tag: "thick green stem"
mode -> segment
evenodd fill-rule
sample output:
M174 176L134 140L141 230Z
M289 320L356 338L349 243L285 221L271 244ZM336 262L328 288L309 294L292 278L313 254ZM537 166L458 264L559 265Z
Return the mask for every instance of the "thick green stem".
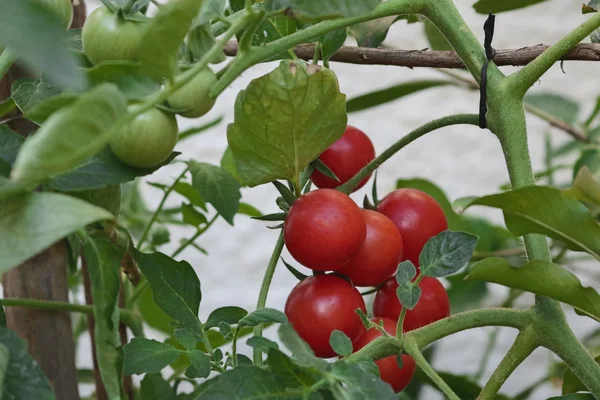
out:
M531 327L524 330L518 335L515 341L486 384L478 398L479 400L494 399L504 383L519 365L538 347L535 330Z
M445 395L447 399L454 400L460 400L460 399L442 378L437 373L421 353L414 338L408 338L404 343L404 350L413 358L416 363L431 380Z
M250 67L271 57L288 50L299 44L313 41L314 39L327 33L335 30L359 23L379 18L404 14L415 14L420 13L426 0L390 0L390 1L382 3L371 13L351 18L341 18L321 22L272 42L264 46L253 48L251 52L237 58L228 66L227 70L211 90L211 96L215 97L231 84L240 74Z
M513 74L508 78L506 83L517 95L524 96L528 89L536 83L546 71L550 68L571 49L600 26L600 14L595 14L582 24L563 38L550 47L534 60L519 71Z
M430 122L416 129L403 137L383 152L366 166L362 169L352 178L336 189L347 194L351 192L354 187L382 164L403 148L417 139L432 131L436 130L440 128L453 125L463 124L478 125L478 116L474 114L458 114L441 118Z
M281 231L272 254L266 269L261 286L257 303L257 310L265 307L271 282L275 271L276 266L284 246L283 229ZM262 365L262 354L261 350L255 348L253 351L254 364L258 365ZM263 327L260 324L254 328L254 336L262 336Z
M16 60L16 56L14 54L10 49L6 48L1 52L0 57L0 80L1 80Z

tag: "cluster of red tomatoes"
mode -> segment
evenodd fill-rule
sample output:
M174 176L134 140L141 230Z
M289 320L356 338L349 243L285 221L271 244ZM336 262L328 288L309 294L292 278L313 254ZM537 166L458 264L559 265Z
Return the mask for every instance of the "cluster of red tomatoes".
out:
M317 171L310 178L319 189L308 193L296 200L289 212L284 225L284 237L287 248L296 261L315 272L314 276L305 279L292 290L285 305L285 313L301 338L307 342L317 356L327 358L337 356L330 344L330 335L335 329L344 332L353 342L355 352L383 334L373 327L367 331L356 312L357 308L366 313L365 301L356 287L380 287L373 302L373 323L383 322L384 331L395 336L397 323L402 307L396 294L397 283L394 276L400 262L410 260L416 267L422 247L430 238L447 229L447 220L439 204L427 194L414 189L398 189L387 195L378 205L376 211L361 209L344 193L331 189L347 181L375 157L374 147L365 133L349 125L343 136L320 156L320 160L338 177L339 181L327 177ZM448 316L450 312L448 296L442 284L435 278L423 277L420 283L422 294L415 308L407 311L403 326L404 333ZM395 355L377 361L382 379L398 391L406 387L414 375L415 363L409 355L402 355L403 367L399 367Z

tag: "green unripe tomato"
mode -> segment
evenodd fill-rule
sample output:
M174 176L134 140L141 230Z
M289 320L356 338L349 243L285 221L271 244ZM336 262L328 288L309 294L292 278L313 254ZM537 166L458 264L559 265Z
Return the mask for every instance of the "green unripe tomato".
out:
M47 6L50 10L58 16L63 23L63 27L68 30L72 22L73 16L73 8L71 0L38 0L43 4Z
M121 60L136 61L138 48L142 38L146 24L143 22L131 21L127 20L112 12L103 5L92 12L87 18L83 27L82 34L82 39L83 51L92 63L96 64L103 61Z
M216 101L209 96L210 90L217 81L217 75L208 67L198 73L192 80L172 94L168 99L170 106L176 110L190 110L179 114L187 118L197 118L207 113L213 106ZM191 70L184 73L185 74L191 73Z
M164 112L156 108L153 108L139 115L111 138L109 142L111 149L120 160L129 165L141 168L149 168L158 166L166 160L173 150L176 144L178 135L178 128L175 115Z

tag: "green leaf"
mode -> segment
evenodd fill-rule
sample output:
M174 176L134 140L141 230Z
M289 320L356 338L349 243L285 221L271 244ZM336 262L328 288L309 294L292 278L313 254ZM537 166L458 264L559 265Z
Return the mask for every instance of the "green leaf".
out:
M422 275L436 277L443 277L457 272L467 264L473 254L478 239L477 236L464 232L458 232L446 230L429 239L424 246L419 257L419 263Z
M600 11L600 1L598 0L589 0L587 4L582 5L582 11L584 14L587 13L597 12Z
M173 334L176 340L188 351L192 350L196 348L197 340L196 336L193 333L186 329L176 329Z
M228 142L234 156L237 170L242 180L250 186L254 186L280 179L294 180L298 178L302 170L324 150L342 136L347 122L345 103L345 96L339 92L338 82L334 74L327 69L308 66L302 61L283 61L276 70L251 82L247 89L240 92L236 100L234 122L228 126Z
M195 61L199 61L205 54L209 52L214 45L216 43L211 24L207 22L196 27L189 32L188 37L188 47ZM211 63L216 64L225 61L226 58L224 52L220 52L210 60Z
M246 215L252 217L258 217L262 215L262 213L252 205L244 203L240 203L237 213L240 214Z
M393 400L398 399L391 386L380 379L377 367L370 359L356 363L350 364L351 363L338 362L333 364L331 374L340 381L344 383L346 387L344 389L337 386L331 388L335 391L343 391L344 397L346 399L360 400L365 399L384 399Z
M9 197L24 193L31 189L26 186L2 176L0 176L0 205L4 203L1 201L9 198ZM4 164L9 167L11 167L7 164ZM1 162L5 163L4 161Z
M38 364L27 351L26 343L13 331L1 325L0 330L0 344L9 351L8 364L4 377L3 388L3 398L17 400L57 400L48 379L44 375Z
M146 374L144 378L141 382L140 394L141 398L140 400L176 400L177 398L176 394L173 390L168 382L159 374Z
M248 315L247 311L242 308L234 306L225 306L227 307L222 307L215 310L210 314L204 326L205 329L209 329L218 326L221 322L225 322L229 324L237 324L241 320Z
M341 17L353 17L366 14L373 10L379 3L379 0L339 0L323 2L319 0L266 0L264 4L267 11L274 11L290 9L289 13L293 14L294 18L305 20L320 20Z
M296 196L292 192L289 187L278 181L274 181L272 182L286 203L290 206L295 202L296 198Z
M240 366L227 371L212 380L215 382L211 384L194 399L197 400L211 400L234 399L244 400L257 399L290 399L283 382L277 379L276 375L257 366Z
M242 187L246 186L239 175L236 168L235 161L233 154L230 148L228 146L221 159L220 164L221 168L230 173L238 182Z
M104 210L78 199L61 194L45 192L14 196L0 201L0 226L10 227L11 234L0 237L0 272L5 272L40 252L58 240L69 235L95 221L113 219L112 215Z
M470 378L466 376L457 375L438 371L440 376L457 395L460 399L474 399L479 396L482 389L479 385ZM417 378L434 389L440 390L434 382L424 373L418 368L417 369L415 378ZM498 393L493 399L500 400L509 400L508 397Z
M223 338L228 339L233 339L233 330L230 324L227 323L222 321L218 325L219 331L223 337Z
M192 184L199 192L207 202L211 204L226 221L233 225L233 219L238 210L241 196L240 185L233 176L222 168L205 163L191 161L188 163L192 178Z
M284 313L278 310L270 308L261 308L247 315L238 321L238 327L251 326L255 326L269 322L282 323L282 324L287 322L287 318Z
M57 95L61 92L60 88L46 81L44 81L42 76L39 80L35 80L28 78L19 79L12 84L11 91L11 97L19 109L25 114L31 109L37 106L50 98Z
M298 30L298 24L296 20L287 17L283 15L277 15L277 16L265 19L256 30L252 38L252 46L262 46L279 39L292 34ZM269 60L274 60L292 58L291 51L284 51L267 59Z
M174 328L171 324L172 319L167 315L152 301L153 295L151 288L146 288L136 302L140 313L145 323L147 323L150 327L159 331L160 332L170 335L174 333Z
M552 93L545 93L541 93L529 94L525 97L525 101L528 105L536 107L546 114L559 119L571 125L575 124L577 122L580 106L575 100L565 97L565 96Z
M152 168L139 168L130 166L124 163L107 147L104 150L84 161L71 171L58 175L50 181L49 186L56 190L66 192L96 189L109 185L113 185L133 181L136 177L149 175L161 167L170 163L179 153L173 152L170 157L161 164Z
M0 117L3 117L9 113L16 109L16 104L15 104L13 99L9 97L0 102Z
M321 38L321 45L322 59L326 62L332 57L335 52L337 52L344 43L347 37L347 28L342 28L328 33Z
M185 37L194 19L203 3L196 0L179 0L166 3L157 14L147 25L138 50L138 57L142 64L142 70L151 77L159 79L165 77L171 79L174 75L179 48Z
M324 360L317 358L312 350L307 343L302 340L290 324L282 324L279 328L278 332L279 338L284 345L291 351L294 357L295 363L301 366L315 368L319 370L325 370L329 364Z
M353 350L352 342L350 338L343 332L336 329L331 333L329 341L330 345L335 352L339 355L343 357L349 356Z
M120 249L106 237L90 238L84 243L83 252L89 273L94 310L94 330L98 368L109 399L119 399L122 391L123 369L123 358L119 333L119 313L118 302L120 286L121 261L124 255L124 249Z
M53 114L40 129L23 144L15 162L13 170L11 174L13 178L25 184L38 184L46 179L63 173L78 165L104 148L109 140L110 128L126 111L126 103L115 86L106 83L91 90L81 97L71 105ZM80 129L83 125L87 129Z
M125 345L123 349L124 353L124 369L126 375L149 373L158 373L164 368L177 359L179 355L179 351L174 347L169 344L158 342L159 341L140 338L133 338L130 342Z
M197 23L203 24L211 21L212 19L217 18L224 16L224 13L226 4L226 0L204 0L200 8L197 19Z
M569 369L567 369L564 376L562 387L562 394L564 395L588 390L587 388L575 374ZM594 359L600 364L600 356L599 356Z
M179 262L159 252L147 254L135 250L134 257L141 271L147 279L153 294L153 299L157 306L167 315L181 324L181 327L190 330L199 337L203 336L202 326L197 316L201 298L200 281L190 264L184 261Z
M61 86L70 86L76 89L83 89L86 85L85 79L81 71L78 67L76 57L68 50L68 36L59 18L40 2L26 1L0 0L0 8L2 12L0 16L0 46L8 47L25 66L37 73L43 72L53 82Z
M193 372L193 378L200 377L205 378L209 376L211 369L210 358L203 352L199 350L193 350L188 354L193 370L191 372L189 367L186 372L186 376L191 377Z
M267 352L271 349L279 350L279 347L277 343L269 339L262 337L258 336L254 336L247 340L247 345L253 348L261 350Z
M410 283L417 274L417 270L413 263L409 260L405 260L399 264L396 273L396 279L397 283L401 286L406 286L410 284Z
M519 236L529 233L541 233L563 242L572 250L586 251L600 260L600 227L585 207L579 202L568 197L559 190L551 187L531 186L499 194L481 197L473 202L468 206L481 205L502 209L505 214L506 225L513 234Z
M349 28L350 34L355 37L358 46L361 47L377 48L383 43L392 24L397 21L396 16L389 16L364 22L354 25Z
M301 387L310 388L315 382L315 377L311 370L297 365L286 355L279 350L271 348L268 351L267 363L278 379L284 383L286 387L296 388Z
M473 6L476 12L483 14L494 13L498 13L526 7L546 1L547 0L504 0L500 1L496 0L479 0Z
M584 203L600 206L600 183L587 166L582 166L579 170L576 176L571 189L564 190L563 193L567 196L574 198Z
M396 293L399 300L401 304L405 307L410 310L414 309L421 295L421 289L418 285L413 284L406 286L400 286L396 289Z
M183 220L187 224L197 227L202 224L208 223L206 217L195 209L194 206L187 204L182 204L181 209Z
M79 98L79 94L69 93L62 93L46 99L29 107L25 113L26 117L40 126L55 112L65 107L69 106Z
M441 51L454 51L453 47L451 46L443 35L435 25L428 19L424 21L424 28L427 39L432 50Z
M114 216L118 216L119 214L121 203L121 189L120 185L111 185L100 189L72 192L71 195L108 211Z
M446 277L450 284L450 287L446 289L450 301L451 313L454 314L473 309L480 308L488 293L487 283L483 281L468 281L464 278L468 275L468 271L464 273L458 274Z
M139 100L151 94L160 88L160 84L148 76L143 74L139 63L128 61L105 61L85 70L91 85L95 86L107 82L115 84L126 98L130 100Z
M189 200L191 204L199 207L205 211L207 211L206 205L205 201L198 190L188 183L184 182L178 182L172 187L176 192L184 197Z
M483 260L475 264L469 272L467 280L483 280L522 290L528 291L538 295L549 297L572 306L586 313L600 322L600 295L592 287L583 287L579 279L572 273L560 266L552 263L538 260L527 263L520 267L514 267L505 259L493 257Z
M20 148L25 140L26 139L13 131L6 125L0 125L0 158L8 163L12 165L16 158Z
M424 80L420 81L414 81L400 84L384 89L371 92L348 100L347 105L347 111L348 113L360 111L393 101L403 97L426 89L443 86L452 85L453 83L449 81L435 80Z

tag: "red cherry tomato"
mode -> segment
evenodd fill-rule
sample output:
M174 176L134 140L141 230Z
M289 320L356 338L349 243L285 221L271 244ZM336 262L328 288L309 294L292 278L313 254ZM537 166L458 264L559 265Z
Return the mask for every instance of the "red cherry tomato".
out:
M418 267L418 260L422 249L426 242L432 237L440 233L448 228L447 220L443 210L439 204L432 197L425 193L415 189L408 188L395 190L386 196L379 204L377 209L393 221L398 228L402 236L404 243L404 260L410 260L414 265Z
M341 269L336 271L349 277L356 286L377 286L394 274L402 258L403 248L403 243L402 238L396 226L389 218L378 212L370 210L362 210L363 215L367 226L367 233L366 238L361 248L351 260Z
M329 343L331 333L336 329L342 331L353 341L361 334L363 324L355 310L359 308L366 312L364 300L358 291L346 280L334 275L319 274L305 279L293 288L286 302L285 313L293 327L302 339L307 342L318 357L330 358L336 355Z
M320 189L306 194L297 199L291 208L284 225L284 240L291 255L301 264L308 268L319 271L332 271L340 268L348 262L359 250L366 238L366 224L359 207L346 195L332 189Z
M403 364L402 368L398 367L396 356L391 356L374 361L379 368L381 379L385 382L391 385L395 392L401 391L409 384L413 377L415 372L415 361L408 355L402 354L402 360ZM380 331L373 327L367 331L363 327L363 333L354 344L354 351L358 351L369 343L382 335ZM396 332L396 322L389 318L374 318L370 320L378 324L382 320L384 330L389 334L395 336Z
M407 310L403 326L405 332L427 325L450 315L450 307L448 295L445 289L439 280L431 277L423 277L419 285L422 292L418 302L413 310ZM373 315L380 317L385 317L398 320L402 307L396 295L396 289L398 285L394 278L387 280L377 293L374 300L373 307Z
M343 136L322 153L319 158L339 179L340 181L330 178L318 171L314 171L311 177L312 182L319 188L334 188L344 183L350 179L371 161L375 158L375 149L369 137L362 131L352 126L347 126ZM370 175L358 184L353 190L356 191L368 182Z

